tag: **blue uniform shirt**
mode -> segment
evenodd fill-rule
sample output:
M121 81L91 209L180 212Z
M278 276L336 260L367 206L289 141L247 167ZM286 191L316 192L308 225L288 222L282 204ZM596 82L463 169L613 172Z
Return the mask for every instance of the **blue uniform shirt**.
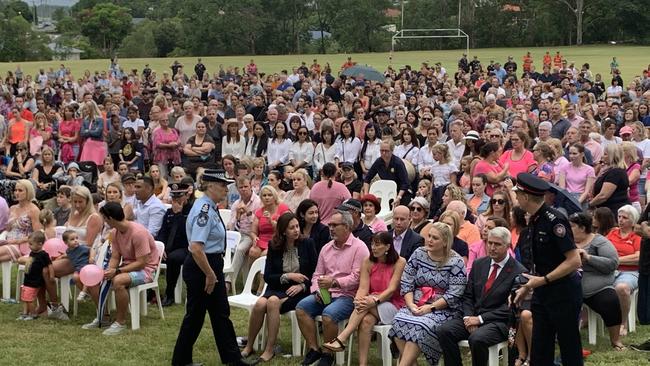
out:
M204 195L195 202L187 218L186 224L187 238L189 243L196 242L201 242L204 246L204 252L207 254L224 253L226 246L226 228L219 214L218 209L213 201L208 197Z

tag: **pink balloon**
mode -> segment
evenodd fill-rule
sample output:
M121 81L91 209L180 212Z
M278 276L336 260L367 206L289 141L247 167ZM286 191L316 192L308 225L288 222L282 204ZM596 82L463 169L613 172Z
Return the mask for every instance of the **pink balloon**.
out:
M99 266L92 264L88 264L82 268L79 274L81 282L86 286L92 287L98 285L102 280L104 276L104 272Z
M48 253L51 258L56 258L66 253L67 246L61 239L55 238L51 238L46 241L43 246L43 250Z

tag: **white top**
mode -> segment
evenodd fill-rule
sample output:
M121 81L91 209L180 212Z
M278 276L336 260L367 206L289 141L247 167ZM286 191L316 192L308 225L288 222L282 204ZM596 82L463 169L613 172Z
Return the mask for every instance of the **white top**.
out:
M376 139L372 142L369 142L367 146L363 157L362 158L366 169L370 169L372 165L380 156L380 149L381 139Z
M143 120L139 118L138 118L134 121L132 121L128 119L123 122L122 125L122 129L130 127L137 133L139 127L145 128L145 124ZM143 144L143 140L141 136L138 141Z
M462 138L457 144L452 140L454 139L450 139L450 140L446 142L449 148L452 158L452 162L458 167L460 166L460 162L462 159L463 154L465 150L465 142Z
M227 136L222 136L222 156L228 155L228 154L232 155L237 158L240 159L245 155L246 141L244 137L240 135L239 142L234 141L234 139L229 143L227 140Z
M404 160L410 161L413 165L417 165L418 159L419 148L411 144L401 144L396 146L392 154Z
M167 210L165 206L154 194L144 203L137 199L133 208L135 217L135 221L147 228L151 235L155 237L162 226L162 222L166 211Z
M268 165L274 165L278 163L285 164L289 161L289 152L293 143L290 139L285 139L281 142L275 139L271 139L268 144L267 157Z
M324 164L329 162L334 163L336 155L336 145L334 144L329 147L330 148L325 148L325 145L323 143L319 143L314 150L314 155L313 160L314 170L319 171L324 165Z
M298 142L294 142L289 152L289 161L294 160L298 162L303 160L306 164L306 166L311 166L314 154L314 147L313 143L307 141L301 144Z
M174 127L179 131L179 139L183 145L187 144L189 138L196 134L196 124L202 119L198 116L194 114L191 124L186 124L185 115L181 115L177 120Z
M440 164L439 162L435 161L431 168L431 173L433 177L433 183L435 187L443 186L451 183L450 178L451 173L458 172L458 168L455 164L450 162L445 164Z
M418 155L417 164L416 164L418 168L420 173L423 173L427 171L431 171L432 165L437 162L433 157L431 150L428 144L420 149Z
M355 136L351 141L350 139L344 140L339 137L336 141L335 145L336 149L335 157L338 158L339 162L349 162L353 163L357 161L361 148L361 144L360 140Z

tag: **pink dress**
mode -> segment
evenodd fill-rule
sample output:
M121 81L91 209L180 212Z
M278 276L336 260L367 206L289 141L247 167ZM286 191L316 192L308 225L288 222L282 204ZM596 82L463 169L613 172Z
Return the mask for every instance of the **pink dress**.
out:
M528 172L530 166L536 164L532 151L525 150L523 156L518 160L512 160L512 156L515 150L508 150L501 156L499 160L502 165L505 165L505 163L509 163L508 174L512 177L517 177L518 174L524 172Z
M74 142L62 143L60 152L61 156L61 159L66 165L70 162L76 160L79 152L79 146L78 141ZM81 127L80 121L76 120L71 120L69 121L61 121L59 127L59 135L66 137L73 137L75 133L79 131Z
M394 268L395 264L390 264L377 262L372 264L370 271L369 284L369 295L378 295L385 291L389 287L392 276L394 272ZM394 292L390 300L380 304L378 310L382 324L390 324L396 312L405 305L405 299L401 296L399 288L394 291ZM392 305L394 308L385 308Z
M181 160L180 155L180 147L176 149L158 148L159 144L163 143L166 144L180 141L178 132L172 128L168 128L167 132L161 128L157 128L153 133L153 138L154 162L166 164L171 160L176 165L180 164Z
M289 207L283 203L280 203L277 208L275 213L269 218L264 217L264 206L255 211L255 215L258 220L258 239L257 246L263 250L265 250L268 248L269 242L272 238L274 234L274 229L272 225L271 220L277 221L280 216L285 212L289 211Z

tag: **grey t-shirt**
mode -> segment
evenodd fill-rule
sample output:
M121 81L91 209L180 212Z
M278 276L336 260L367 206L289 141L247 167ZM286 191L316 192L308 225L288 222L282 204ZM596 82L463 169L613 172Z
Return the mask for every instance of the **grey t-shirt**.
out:
M614 286L615 272L618 266L618 255L616 250L612 243L607 238L597 233L594 238L588 246L584 248L590 256L590 260L582 265L583 275L582 279L583 295L586 298L592 296L606 288Z

